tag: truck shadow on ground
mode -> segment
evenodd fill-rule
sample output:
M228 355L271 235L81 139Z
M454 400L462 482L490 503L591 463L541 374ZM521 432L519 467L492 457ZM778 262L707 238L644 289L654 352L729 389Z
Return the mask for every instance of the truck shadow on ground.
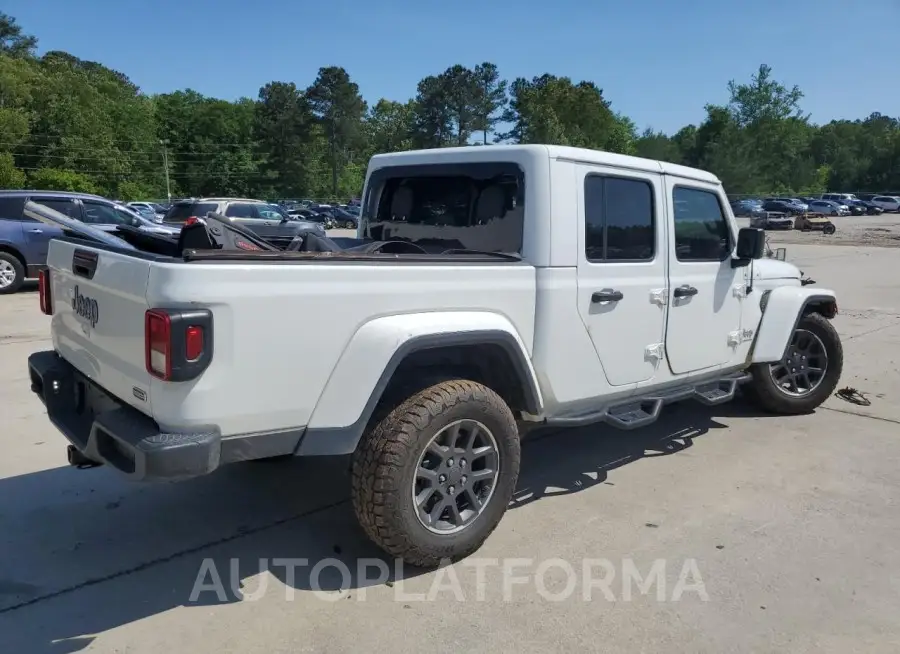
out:
M131 486L114 512L104 493L120 493L123 481L110 471L61 468L0 480L0 498L18 498L29 506L15 509L11 526L23 529L0 536L9 557L0 562L0 651L69 653L82 650L107 631L180 607L204 607L245 602L265 592L266 598L285 600L309 591L344 600L365 588L373 591L428 572L391 561L367 541L355 521L346 490L349 485L346 458L232 466L206 478L173 484ZM523 466L511 510L547 497L576 493L605 483L611 470L647 457L675 454L693 446L696 438L727 426L717 419L758 416L745 404L737 402L713 408L690 404L669 406L664 419L645 429L625 433L603 426L530 434L523 445ZM86 499L48 506L49 494L72 493Z

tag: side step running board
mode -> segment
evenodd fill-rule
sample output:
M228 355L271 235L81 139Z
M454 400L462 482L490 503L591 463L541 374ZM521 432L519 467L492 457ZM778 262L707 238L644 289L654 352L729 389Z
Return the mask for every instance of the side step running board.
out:
M751 377L749 373L742 372L718 380L702 382L696 385L676 387L666 390L655 390L648 395L632 398L623 403L610 405L599 411L571 416L564 416L547 419L546 426L574 427L603 422L620 429L630 430L646 426L657 420L664 405L687 399L693 399L707 405L718 405L733 399L739 384L749 381Z

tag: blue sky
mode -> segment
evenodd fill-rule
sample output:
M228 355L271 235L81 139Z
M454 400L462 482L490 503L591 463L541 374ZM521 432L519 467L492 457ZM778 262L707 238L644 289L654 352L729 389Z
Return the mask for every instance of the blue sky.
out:
M680 0L530 0L480 1L394 0L390 2L253 0L4 0L2 10L39 38L41 51L60 49L124 72L148 94L188 88L220 98L256 97L259 87L274 79L309 86L320 66L339 65L347 69L371 105L381 97L404 101L415 94L417 80L457 63L471 66L486 60L496 63L506 78L537 76L545 72L597 82L614 109L629 115L642 128L649 126L671 133L688 123L702 121L706 102L726 102L728 80L746 81L762 62L771 65L779 82L799 85L806 95L802 105L818 123L837 118L862 118L874 111L900 115L900 86L897 82L897 66L900 61L900 0Z

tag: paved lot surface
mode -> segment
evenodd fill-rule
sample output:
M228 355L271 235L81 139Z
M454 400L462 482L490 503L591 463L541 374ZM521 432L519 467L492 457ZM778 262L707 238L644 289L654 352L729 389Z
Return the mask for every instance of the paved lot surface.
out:
M166 485L131 485L104 468L80 471L65 466L63 441L28 390L24 358L32 351L48 347L46 318L39 314L34 291L0 299L0 406L3 416L0 464L0 652L196 652L201 653L599 651L638 652L895 652L900 650L900 294L896 251L886 248L789 246L787 255L822 285L839 291L841 314L835 321L845 340L845 383L868 393L873 404L865 409L834 398L814 415L785 419L759 416L740 402L713 409L681 404L650 429L628 434L597 427L546 435L525 444L522 478L515 505L478 556L486 566L482 597L472 565L455 565L458 591L448 570L443 572L444 589L433 586L437 574L402 570L390 584L364 580L356 571L359 558L377 556L354 524L346 496L345 462L306 461L235 466L203 479ZM585 602L584 559L605 559L616 573L607 594L596 588ZM665 588L655 582L647 595L623 580L628 565L647 578L656 559L665 559ZM544 597L565 590L566 576L558 566L536 581L539 562L560 557L574 568L575 593L561 602ZM211 560L225 587L222 598L209 590L190 600L203 560ZM336 567L313 576L311 565L328 558L344 562L352 572L345 591ZM514 570L525 582L503 589L502 559L529 558ZM291 576L281 567L259 565L275 558L306 558L310 563ZM685 569L685 581L702 584L672 602ZM433 591L434 602L412 596Z

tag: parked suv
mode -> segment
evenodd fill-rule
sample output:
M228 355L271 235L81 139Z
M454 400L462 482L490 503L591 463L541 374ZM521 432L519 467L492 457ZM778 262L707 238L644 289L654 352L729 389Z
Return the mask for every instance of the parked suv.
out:
M260 237L278 247L283 249L299 234L310 232L326 233L323 225L317 222L295 218L278 205L254 199L224 198L200 198L175 202L163 218L163 224L182 225L191 218L202 218L211 212L224 215L243 227L252 231Z
M171 233L177 231L157 225L128 208L100 196L78 193L31 190L2 190L0 194L0 294L15 293L27 277L37 277L39 269L45 265L50 239L62 235L62 230L42 223L23 214L24 204L29 200L44 205L69 217L86 223L105 231L114 231L118 225L126 224L149 231Z

